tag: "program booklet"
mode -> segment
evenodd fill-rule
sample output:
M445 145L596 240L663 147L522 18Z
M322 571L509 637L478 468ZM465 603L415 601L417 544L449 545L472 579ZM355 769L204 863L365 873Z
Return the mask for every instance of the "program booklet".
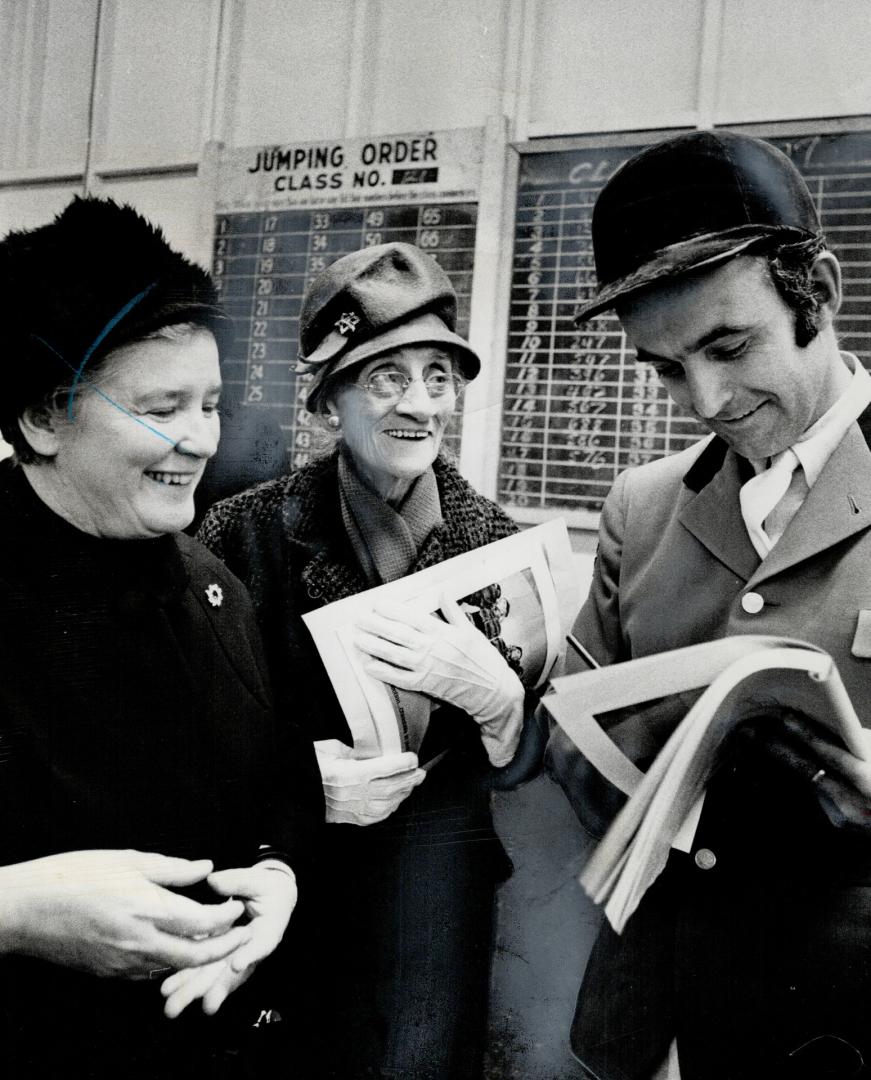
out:
M542 699L543 705L590 763L629 797L585 867L580 880L587 894L602 905L613 928L620 933L644 894L665 866L671 846L688 850L699 817L705 785L716 766L723 741L741 720L780 706L802 712L826 728L845 749L864 761L870 754L863 730L832 658L814 645L792 639L752 635L731 637L554 679L551 693ZM595 717L599 714L707 686L671 734L646 773L641 773L608 736Z
M354 755L362 758L420 748L434 702L422 693L396 689L368 675L363 666L365 659L353 643L358 619L384 601L408 605L411 611L439 616L439 609L446 597L457 602L471 622L489 638L528 689L543 685L565 649L565 636L579 605L579 583L564 520L556 519L455 557L418 572L322 607L303 616L333 685L353 737Z

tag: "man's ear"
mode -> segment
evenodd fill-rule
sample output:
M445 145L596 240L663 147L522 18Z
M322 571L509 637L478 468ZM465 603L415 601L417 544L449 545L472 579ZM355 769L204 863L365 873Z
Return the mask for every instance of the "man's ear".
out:
M36 406L27 407L18 419L18 424L21 431L28 443L35 452L43 457L56 457L60 446L59 427L61 420L57 413L46 404Z
M840 266L837 257L828 250L818 253L809 273L819 300L819 327L831 322L840 308L842 300L842 287Z

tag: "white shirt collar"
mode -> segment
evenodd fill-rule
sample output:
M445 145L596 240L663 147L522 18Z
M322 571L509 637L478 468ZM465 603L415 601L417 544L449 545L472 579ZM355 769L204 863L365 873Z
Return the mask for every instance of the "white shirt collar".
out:
M813 486L831 455L842 440L851 425L871 403L871 376L853 354L841 353L843 360L852 373L850 381L844 392L828 410L800 436L790 449L795 453L803 469L808 488ZM753 460L752 464L756 473L763 471L768 466L768 462ZM776 454L771 464L781 456Z

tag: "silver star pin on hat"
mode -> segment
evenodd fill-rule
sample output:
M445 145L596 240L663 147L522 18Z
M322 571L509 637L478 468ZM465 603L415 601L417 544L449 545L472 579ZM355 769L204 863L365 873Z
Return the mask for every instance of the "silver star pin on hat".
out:
M339 334L346 336L353 333L360 321L360 316L353 312L348 312L341 315L334 325Z
M205 590L205 594L208 601L213 607L220 607L223 600L223 593L221 587L216 583L210 583Z

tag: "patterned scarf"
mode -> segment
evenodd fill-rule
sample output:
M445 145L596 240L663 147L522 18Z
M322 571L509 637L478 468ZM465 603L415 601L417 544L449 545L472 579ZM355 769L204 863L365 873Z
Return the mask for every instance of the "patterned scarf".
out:
M400 578L408 572L416 560L419 548L442 519L438 489L434 471L430 468L415 480L401 505L396 510L364 483L354 468L350 454L343 446L338 459L338 480L343 521L357 559L370 585L374 586ZM429 724L432 702L426 696L389 686L404 749L418 752Z
M369 584L373 586L403 577L415 562L419 549L435 527L443 522L435 474L431 467L415 480L401 505L394 509L359 477L348 451L343 447L338 459L338 474L341 509L344 525L356 556Z

